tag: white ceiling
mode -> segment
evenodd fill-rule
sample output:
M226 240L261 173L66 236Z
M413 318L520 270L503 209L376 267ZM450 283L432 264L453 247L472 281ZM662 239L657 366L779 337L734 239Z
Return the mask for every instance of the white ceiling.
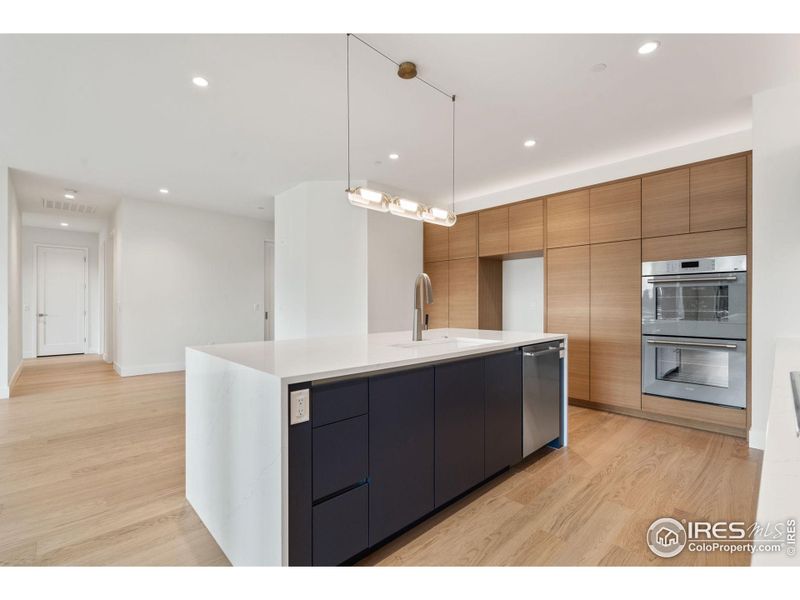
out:
M41 196L74 186L84 199L95 192L104 209L122 197L181 203L260 218L271 218L270 197L304 180L343 179L346 172L345 35L69 35L0 35L0 162L27 173L14 174L25 207L41 202ZM365 39L396 59L416 61L420 76L457 96L456 196L462 200L537 179L579 164L604 163L603 156L641 153L749 128L752 93L799 79L800 35L362 35ZM450 194L450 101L419 82L399 80L392 65L352 40L351 45L352 178L375 180L408 190L422 200L441 204ZM662 47L648 57L636 54L642 40L661 39ZM211 81L206 90L193 86L190 79L199 73ZM609 66L602 73L590 70L599 61ZM539 142L530 150L521 145L528 137ZM168 198L157 193L162 186L171 189ZM389 152L400 153L399 161L388 160Z

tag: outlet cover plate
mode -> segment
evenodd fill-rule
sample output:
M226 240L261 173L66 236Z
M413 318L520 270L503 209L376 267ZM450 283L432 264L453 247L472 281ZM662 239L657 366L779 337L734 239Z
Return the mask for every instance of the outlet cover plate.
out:
M310 418L310 389L302 389L290 392L290 425L298 424L308 422Z

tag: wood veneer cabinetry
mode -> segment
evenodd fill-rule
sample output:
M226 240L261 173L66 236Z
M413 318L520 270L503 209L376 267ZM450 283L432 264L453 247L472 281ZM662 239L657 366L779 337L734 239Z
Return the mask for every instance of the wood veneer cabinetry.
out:
M546 198L546 211L547 215L546 224L546 239L548 248L555 248L588 244L590 240L589 189L572 192Z
M506 205L500 207L479 211L479 256L497 256L507 254L509 249L509 209Z
M448 261L448 271L449 293L448 299L449 311L449 327L458 328L478 328L478 258L468 258Z
M734 229L651 238L642 240L642 261L674 260L686 258L740 255L747 254L748 245L747 238L747 228Z
M509 228L508 252L512 254L543 251L544 245L544 200L532 200L509 206L508 220Z
M696 232L745 227L747 226L747 156L739 156L733 158L692 166L690 170L690 188L691 192L690 224L691 232Z
M448 260L449 232L447 227L427 223L423 223L423 259L424 263L428 263Z
M433 298L433 302L425 305L425 311L428 316L428 324L429 328L444 328L448 327L449 321L449 265L448 261L438 261L440 262L424 263L424 271L429 275L432 284Z
M641 238L641 179L635 179L596 187L590 188L590 240L592 244L635 239Z
M684 168L653 175L642 177L642 238L684 234L690 233L690 168Z
M590 400L590 247L586 245L549 250L546 258L547 330L568 334L568 381L570 397L585 400Z
M591 401L604 404L629 408L641 409L641 249L639 240L591 245Z
M449 248L448 257L450 260L476 257L478 245L478 215L474 213L465 215L459 215L455 225L449 229ZM441 227L444 230L449 228Z

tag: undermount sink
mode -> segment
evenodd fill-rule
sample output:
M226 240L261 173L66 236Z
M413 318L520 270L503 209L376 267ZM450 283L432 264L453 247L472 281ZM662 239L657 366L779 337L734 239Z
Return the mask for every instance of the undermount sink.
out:
M404 348L415 348L427 346L450 346L456 348L467 348L476 346L489 345L499 343L495 340L490 340L478 338L464 337L443 337L433 339L396 344L392 344L393 347Z

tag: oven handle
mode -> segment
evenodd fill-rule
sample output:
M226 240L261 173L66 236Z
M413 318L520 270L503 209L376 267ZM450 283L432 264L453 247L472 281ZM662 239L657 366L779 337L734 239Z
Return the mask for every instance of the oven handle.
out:
M673 277L651 278L647 278L647 283L668 283L699 282L728 281L737 281L738 277L734 275L729 275L727 276L714 276L692 277Z
M737 349L737 344L714 343L700 342L683 342L671 341L651 340L646 340L648 344L656 345L685 346L710 348L721 349L728 349L733 350Z

